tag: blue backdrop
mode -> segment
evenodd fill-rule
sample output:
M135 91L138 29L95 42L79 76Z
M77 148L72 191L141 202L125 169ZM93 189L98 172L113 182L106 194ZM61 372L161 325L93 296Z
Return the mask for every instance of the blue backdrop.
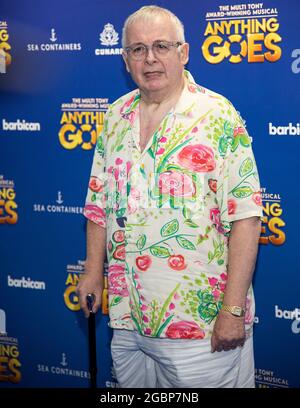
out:
M88 387L88 358L87 323L80 310L74 288L82 271L85 257L85 220L82 213L96 138L102 127L104 113L111 102L134 87L124 68L121 54L121 32L125 18L136 9L154 1L96 0L32 1L2 0L0 11L0 189L1 258L0 269L0 387ZM255 288L257 309L255 321L256 377L258 387L300 387L300 379L298 374L300 325L298 239L300 229L298 211L299 195L297 185L299 161L297 148L300 134L299 105L300 55L299 30L300 6L298 1L266 0L260 3L208 0L199 2L166 0L155 3L174 11L184 23L191 50L188 68L199 84L226 96L242 115L251 136L261 179L264 213L260 250L255 276ZM104 302L102 313L97 315L98 383L100 387L115 387L116 382L112 368L109 348L111 333L107 326L107 302Z

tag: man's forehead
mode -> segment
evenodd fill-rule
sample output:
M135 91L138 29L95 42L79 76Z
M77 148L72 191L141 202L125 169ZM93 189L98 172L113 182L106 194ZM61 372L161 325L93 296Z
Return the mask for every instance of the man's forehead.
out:
M127 36L128 40L136 42L138 41L141 42L145 39L152 38L155 40L158 39L170 39L169 36L174 37L171 39L176 39L174 36L176 36L176 29L174 25L166 16L161 16L153 18L146 20L141 18L133 22L128 28L127 32Z

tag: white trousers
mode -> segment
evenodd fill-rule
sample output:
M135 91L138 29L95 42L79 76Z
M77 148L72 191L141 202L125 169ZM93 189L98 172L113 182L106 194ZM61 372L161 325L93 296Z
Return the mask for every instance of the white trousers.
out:
M253 337L249 337L242 348L240 347L233 350L211 353L210 339L198 340L154 338L143 336L135 331L119 330L115 329L111 345L113 363L120 388L255 388L254 376Z

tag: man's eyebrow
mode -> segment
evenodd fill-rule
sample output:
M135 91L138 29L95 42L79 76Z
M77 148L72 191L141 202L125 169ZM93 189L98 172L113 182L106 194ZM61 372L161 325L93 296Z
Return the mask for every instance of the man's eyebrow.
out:
M130 47L140 45L146 45L144 43L140 42L137 42L133 43L129 45Z
M153 43L162 42L169 42L168 40L164 39L157 39L153 41ZM145 43L141 42L136 42L129 45L131 46L142 45L146 45Z

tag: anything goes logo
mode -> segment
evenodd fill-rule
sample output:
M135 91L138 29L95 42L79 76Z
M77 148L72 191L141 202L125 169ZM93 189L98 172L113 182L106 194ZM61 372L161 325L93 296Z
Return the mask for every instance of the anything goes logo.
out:
M79 260L76 265L67 265L67 278L65 282L66 288L64 294L64 300L66 307L72 311L79 311L80 309L79 299L76 292L76 287L81 277L84 272L84 261ZM108 314L108 292L107 275L105 272L104 279L104 287L102 295L102 314Z
M4 175L0 175L0 224L13 224L17 223L18 217L16 210L17 206L16 201L16 195L14 187L14 182L10 180L5 180L3 176Z
M11 47L9 43L8 44L9 37L7 23L6 21L0 21L0 51L1 49L4 53L5 61L5 65L6 67L10 65L12 60L11 56L9 52L11 49Z
M282 53L281 48L277 45L282 39L278 32L279 26L277 9L263 9L263 3L253 4L231 5L219 6L218 12L210 12L206 13L207 25L204 33L205 39L202 46L202 52L205 59L212 64L217 64L223 62L226 58L231 63L239 63L246 59L250 63L262 62L266 61L270 62L274 62L280 59ZM254 18L255 15L260 18ZM236 16L240 17L234 18Z
M283 210L281 206L281 199L280 194L274 194L266 192L266 188L261 188L262 195L263 209L263 216L260 243L266 245L270 243L277 246L283 245L286 240L286 236L284 231L281 229L285 226L285 222L282 218Z
M11 337L7 337L6 330L6 318L4 310L0 310L0 382L9 382L16 383L20 382L21 378L21 373L19 369L21 365L19 358L20 353L18 346L18 339Z
M97 139L101 132L103 127L105 112L108 106L108 99L94 98L87 98L83 99L79 98L73 98L71 103L62 105L62 116L60 121L61 127L59 131L59 140L61 144L65 149L72 150L79 146L84 150L91 150L96 143Z

